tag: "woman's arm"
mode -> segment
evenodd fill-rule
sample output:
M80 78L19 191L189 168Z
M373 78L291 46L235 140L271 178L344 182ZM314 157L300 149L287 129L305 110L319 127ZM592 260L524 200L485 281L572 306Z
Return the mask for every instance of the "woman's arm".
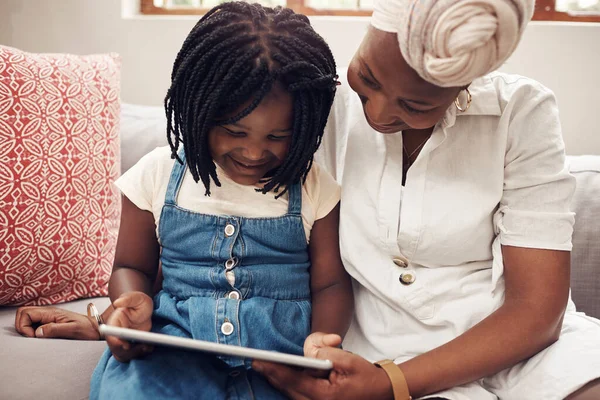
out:
M436 392L493 374L537 353L558 339L568 294L569 282L569 252L521 248L505 246L503 250L506 292L505 303L496 311L462 335L440 347L400 364L413 398ZM255 361L252 367L265 375L269 382L294 399L362 399L368 396L372 399L393 399L392 388L386 373L357 355L329 347L322 347L312 354L318 358L329 359L334 363L334 369L326 379L318 378L307 372L276 364Z
M503 193L493 221L502 247L503 273L505 296L502 306L469 330L443 346L401 364L413 397L434 392L491 375L534 355L558 339L567 302L570 283L570 253L573 216L569 207L575 184L565 165L564 145L562 141L556 101L552 92L538 83L525 79L510 83L500 79L495 81L499 91L510 97L503 109L503 119L509 124L503 127L507 136L505 152Z
M539 352L557 340L559 336L563 317L568 298L570 279L570 252L503 246L505 288L505 302L500 308L465 333L444 345L401 364L400 367L404 373L412 396L417 397L469 382L491 375L515 364Z
M312 332L334 333L343 337L349 327L353 312L353 297L351 281L342 264L339 247L339 202L326 217L315 221L311 233L309 247L311 262L312 325Z

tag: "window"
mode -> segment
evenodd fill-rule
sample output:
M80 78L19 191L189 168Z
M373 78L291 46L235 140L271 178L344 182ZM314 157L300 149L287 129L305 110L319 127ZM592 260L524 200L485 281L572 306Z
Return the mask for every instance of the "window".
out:
M290 8L297 12L307 15L333 15L356 16L370 16L373 8L373 0L252 0L267 6L285 6ZM187 15L200 15L205 13L209 9L228 0L141 0L141 10L142 14L164 14Z
M556 10L560 12L570 12L574 14L600 14L600 0L556 0Z
M600 22L600 0L537 0L535 6L536 8L533 20L579 21L582 22Z
M252 0L268 6L287 6L297 12L307 15L370 16L373 6L373 0ZM574 21L589 22L600 22L600 0L537 0L534 20ZM201 15L211 8L228 0L141 0L141 14Z

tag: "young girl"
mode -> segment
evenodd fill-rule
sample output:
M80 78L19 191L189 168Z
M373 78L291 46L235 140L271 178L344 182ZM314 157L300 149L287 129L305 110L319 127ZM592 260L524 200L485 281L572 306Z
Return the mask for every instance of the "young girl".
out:
M331 176L311 161L319 145L336 89L335 63L327 45L312 29L307 18L289 10L236 2L220 5L204 16L192 30L174 62L171 85L165 101L169 147L155 149L116 182L124 194L122 220L109 292L115 308L107 324L209 341L296 354L323 343L303 343L310 332L335 332L322 341L337 344L349 326L353 303L351 285L340 259L338 243L339 188ZM272 399L285 397L250 369L250 360L136 345L109 336L107 350L95 370L91 386L91 399L139 398ZM162 290L152 299L152 285L161 264L164 278Z

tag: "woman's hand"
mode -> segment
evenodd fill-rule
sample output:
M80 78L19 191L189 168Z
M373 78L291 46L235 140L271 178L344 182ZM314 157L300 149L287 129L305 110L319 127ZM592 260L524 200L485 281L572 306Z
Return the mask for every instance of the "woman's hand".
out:
M15 329L22 335L27 337L48 338L58 338L84 340L99 340L100 336L97 327L96 322L89 317L78 313L54 307L42 307L35 306L31 307L20 307L17 311L15 319Z
M313 352L316 357L322 359L328 359L333 362L334 367L327 378L316 377L310 370L300 370L279 364L257 361L253 361L252 368L264 375L271 384L292 399L305 400L313 399L317 400L340 399L348 400L368 398L372 400L382 400L393 399L393 393L391 383L385 371L364 359L356 355L338 348L326 347L320 347Z
M150 331L152 324L151 320L153 308L153 299L144 293L135 291L137 292L128 292L123 294L113 302L114 311L109 318L106 324L114 326L145 331ZM107 336L106 341L115 359L121 362L127 362L134 358L138 358L151 352L153 347L146 344L136 344L132 346L129 342L114 336Z

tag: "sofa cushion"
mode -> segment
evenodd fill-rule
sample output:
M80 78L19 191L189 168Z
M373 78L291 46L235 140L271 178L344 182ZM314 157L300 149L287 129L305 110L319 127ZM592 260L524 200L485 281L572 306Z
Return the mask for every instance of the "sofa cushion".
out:
M156 148L167 145L166 132L166 121L165 112L163 107L137 105L131 104L123 103L121 107L121 171L125 172L145 155Z
M572 209L576 213L573 240L573 249L571 255L571 279L572 297L579 311L584 312L588 315L600 318L600 156L575 156L569 157L570 169L577 182L577 186L572 205Z
M120 60L116 54L81 56L61 54L33 54L0 45L0 244L0 305L19 304L53 304L85 297L105 295L113 258L120 213L120 195L112 183L119 175Z
M16 307L0 307L0 398L13 400L52 399L77 400L87 398L89 394L89 387L91 375L106 345L105 341L85 341L29 338L21 336L14 330ZM59 305L63 308L82 313L86 313L86 305L91 300L87 299ZM110 303L109 298L98 298L92 300L100 310L104 310Z

